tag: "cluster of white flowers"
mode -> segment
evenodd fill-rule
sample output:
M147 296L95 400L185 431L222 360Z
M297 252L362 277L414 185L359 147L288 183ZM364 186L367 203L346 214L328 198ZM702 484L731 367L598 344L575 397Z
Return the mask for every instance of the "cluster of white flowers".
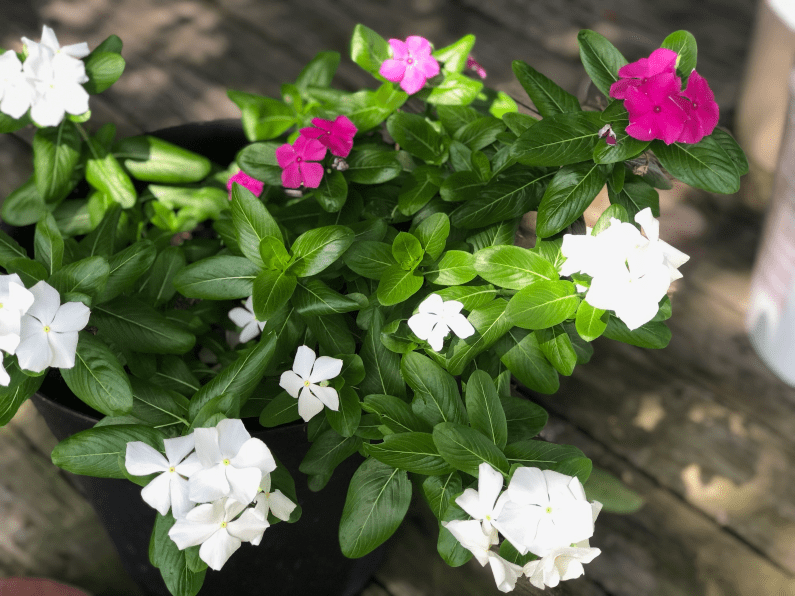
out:
M555 587L560 581L576 578L584 573L583 564L592 561L601 551L590 547L588 540L593 534L595 521L602 505L597 502L588 502L582 485L577 478L551 471L521 466L515 471L507 488L503 491L503 475L484 462L479 467L478 490L468 489L456 499L456 503L474 519L449 521L442 524L483 565L490 564L498 588L504 592L513 590L519 577L526 575L534 586L542 589L546 586ZM538 557L522 567L506 560L490 548L499 543L499 533L521 554L531 553Z
M343 360L325 356L317 358L315 352L307 346L302 346L297 349L292 371L286 371L281 375L279 385L293 397L298 399L298 413L304 421L308 421L317 414L322 411L324 406L334 411L339 411L339 397L335 388L329 387L327 382L339 375L342 369Z
M3 353L16 354L20 369L40 373L50 366L61 368L72 368L74 364L79 331L87 325L91 310L80 302L71 302L61 305L59 292L42 280L28 290L17 274L0 276L0 385L9 386L10 378L2 363Z
M279 490L271 490L270 473L276 469L276 463L268 447L260 439L252 438L240 419L223 419L213 428L197 428L190 435L164 440L165 456L145 443L138 441L127 443L125 463L128 473L137 476L159 474L142 489L142 499L162 515L166 515L170 509L176 521L168 533L180 550L200 544L199 556L212 569L219 570L244 541L259 545L265 530L269 527L268 514L272 513L277 518L287 522L296 505Z
M7 51L0 56L0 111L14 118L20 118L30 109L31 118L40 126L56 126L62 121L66 113L77 115L87 112L89 95L82 85L89 81L82 59L90 53L86 42L61 47L53 30L44 25L40 42L35 42L23 37L27 55L23 65L14 51Z
M464 304L455 300L445 301L437 294L431 294L418 306L418 313L408 318L408 325L412 332L420 339L428 341L432 349L438 352L442 350L444 340L451 330L458 338L465 339L473 335L475 331L473 326L461 312Z
M605 310L611 310L631 329L635 329L649 321L657 314L659 301L665 296L671 283L682 276L678 270L690 257L659 239L659 223L653 216L650 208L645 208L635 216L635 221L642 226L645 236L633 225L611 217L610 227L595 235L590 232L585 235L564 235L561 251L567 259L561 267L560 274L566 276L579 272L591 276L592 280L584 300L594 307Z

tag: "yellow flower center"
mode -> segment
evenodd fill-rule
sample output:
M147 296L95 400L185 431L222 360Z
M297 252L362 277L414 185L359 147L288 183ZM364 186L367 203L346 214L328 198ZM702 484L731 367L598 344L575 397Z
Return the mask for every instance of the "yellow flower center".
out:
M227 522L223 521L220 525L221 528L225 528L227 526Z
M172 466L169 469L170 474L175 472L175 468L176 467Z
M230 465L230 463L229 459L224 459L222 463L226 466Z
M310 385L310 381L309 380L305 380L307 381L304 381L304 386L307 387Z
M44 328L43 329L45 333L49 333L51 329L50 326L44 326Z
M551 507L547 507L546 509L546 513L550 514L552 513L552 509Z

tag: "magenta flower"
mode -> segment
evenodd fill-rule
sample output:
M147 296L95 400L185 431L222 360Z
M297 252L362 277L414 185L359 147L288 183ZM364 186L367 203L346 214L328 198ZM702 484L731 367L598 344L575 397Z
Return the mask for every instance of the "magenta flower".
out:
M300 134L304 137L317 139L322 145L328 148L333 155L340 157L346 157L350 154L353 144L353 138L357 131L355 126L345 115L339 115L334 121L317 118L312 119L312 127L301 128Z
M675 71L675 65L678 54L672 50L660 48L652 52L648 58L643 58L635 62L627 64L621 67L618 72L620 79L611 85L609 96L617 99L627 99L629 88L636 88L646 85L649 79L657 75L667 73L673 75Z
M313 163L324 159L327 149L317 140L299 136L293 145L287 143L276 149L276 156L278 164L283 170L281 177L283 186L296 189L303 185L308 188L318 188L323 175L323 164Z
M431 55L431 47L428 40L419 36L409 36L405 42L395 39L390 39L389 44L392 50L392 58L386 60L382 63L379 71L380 75L392 82L399 82L402 89L409 94L413 94L419 91L424 85L427 79L437 75L440 70L439 64Z
M687 119L687 112L683 109L679 95L681 88L681 82L679 78L669 73L662 73L649 78L641 87L629 87L624 105L628 112L630 124L626 127L625 132L630 136L637 139L646 141L656 139L662 139L667 145L677 141Z
M233 197L231 196L233 183L237 183L248 189L258 197L262 192L264 187L264 183L250 176L241 170L230 178L227 184L227 186L229 193L229 201Z
M616 134L613 130L611 124L607 124L599 130L597 134L598 134L600 138L604 138L606 143L607 144L612 146L616 144Z
M706 80L694 70L689 77L686 89L681 96L680 102L683 106L688 118L677 141L685 143L698 143L703 137L712 133L719 120L719 107L714 99L714 95Z
M485 70L472 56L468 56L466 64L466 67L476 72L481 79L484 79L488 76Z

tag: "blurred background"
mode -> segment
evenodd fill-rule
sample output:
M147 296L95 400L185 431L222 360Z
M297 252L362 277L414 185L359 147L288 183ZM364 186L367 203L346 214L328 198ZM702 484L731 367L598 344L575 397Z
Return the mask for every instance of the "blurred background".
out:
M698 39L698 72L707 79L721 108L720 125L733 133L747 153L752 168L737 196L714 195L679 184L661 194L661 238L692 256L675 291L671 345L657 352L597 339L594 361L576 371L555 396L533 396L552 415L546 438L580 446L593 461L642 495L646 505L633 515L602 514L593 543L603 554L585 569L587 576L546 593L588 596L795 596L795 391L769 370L754 350L746 331L752 281L768 292L752 275L771 198L789 205L789 170L776 174L792 146L781 142L788 120L790 70L795 49L793 0L386 0L3 0L0 4L0 46L20 51L22 35L38 41L43 23L54 28L62 45L86 40L92 49L113 32L123 38L127 70L112 90L91 99L92 127L114 121L121 137L190 122L240 117L226 93L228 88L277 97L281 83L290 82L319 50L337 50L344 56L334 84L346 90L375 85L371 77L346 58L352 27L361 22L387 38L420 34L440 48L471 32L478 38L472 54L487 72L486 84L530 104L511 70L511 59L522 59L583 100L588 94L588 79L580 63L576 35L584 27L605 35L631 62L646 56L673 30L687 29ZM92 509L48 458L55 441L35 411L27 403L12 423L0 430L0 576L47 576L101 595L136 595ZM393 540L384 564L363 594L370 596L497 594L490 571L474 563L452 571L435 554L436 523L415 506ZM0 138L0 198L5 196L31 175L30 130ZM795 242L793 228L767 225L780 243ZM518 594L540 594L522 581ZM768 337L760 335L756 347L763 353Z

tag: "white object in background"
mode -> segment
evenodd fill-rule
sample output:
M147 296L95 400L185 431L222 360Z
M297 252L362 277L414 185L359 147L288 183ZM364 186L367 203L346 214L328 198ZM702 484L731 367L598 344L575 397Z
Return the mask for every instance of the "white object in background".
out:
M790 103L773 190L772 199L752 277L749 305L746 324L752 344L765 363L784 381L795 387L795 69L790 75Z

